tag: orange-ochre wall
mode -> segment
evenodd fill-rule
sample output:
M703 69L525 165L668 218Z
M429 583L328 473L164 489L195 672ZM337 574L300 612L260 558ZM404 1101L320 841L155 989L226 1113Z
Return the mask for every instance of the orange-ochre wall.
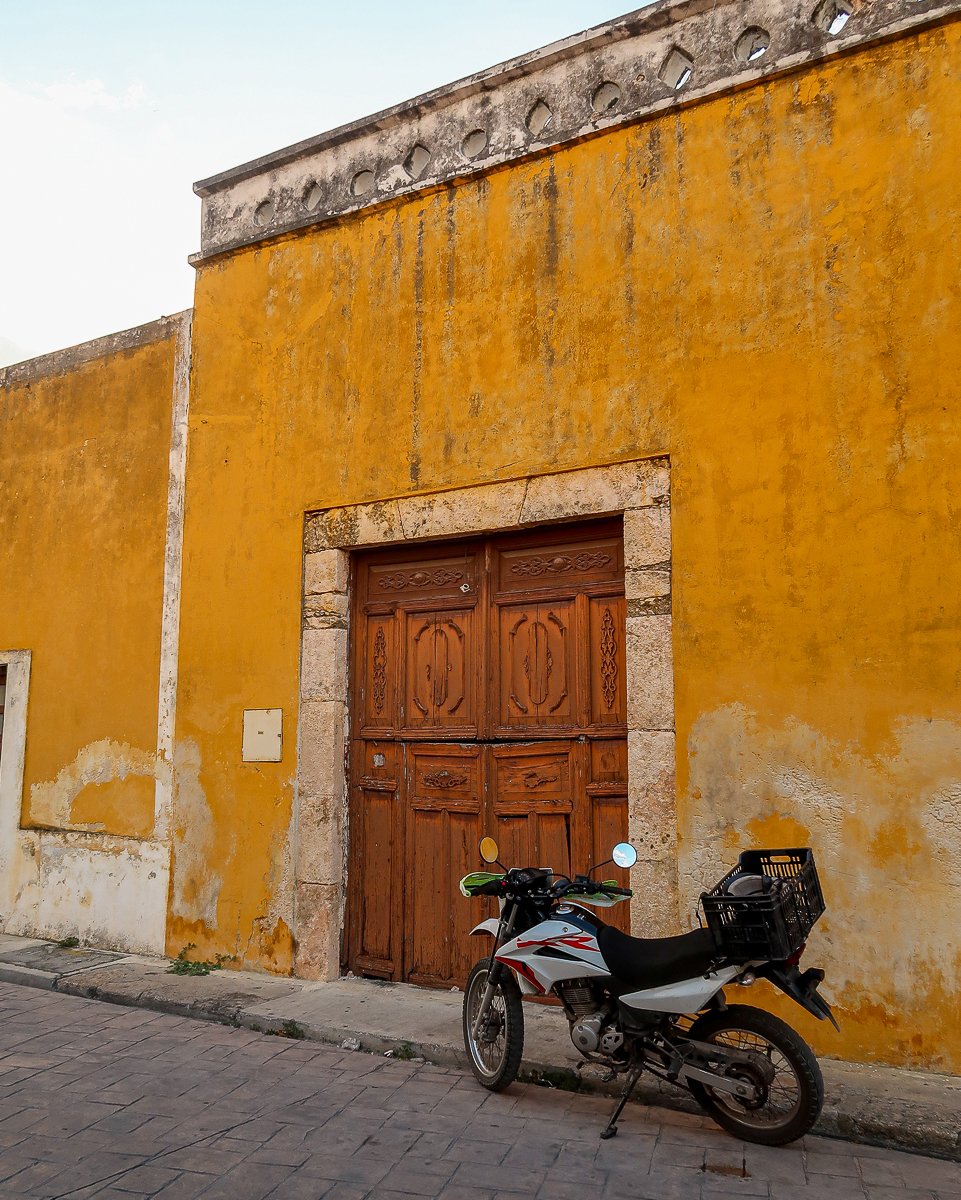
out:
M953 22L643 122L465 182L380 207L203 265L196 291L177 752L183 764L168 950L192 940L206 957L220 951L279 972L292 966L291 829L304 511L666 453L672 465L673 593L681 892L690 903L742 846L813 843L830 908L810 941L843 1025L840 1037L793 1011L823 1053L961 1071L961 1040L955 1028L961 993L961 579L958 379L961 374L961 292L955 247L959 210L961 24ZM280 765L240 763L243 708L283 707L287 750Z
M0 650L32 650L21 826L28 828L67 830L142 840L154 833L159 675L173 373L176 324L151 343L73 363L0 389Z

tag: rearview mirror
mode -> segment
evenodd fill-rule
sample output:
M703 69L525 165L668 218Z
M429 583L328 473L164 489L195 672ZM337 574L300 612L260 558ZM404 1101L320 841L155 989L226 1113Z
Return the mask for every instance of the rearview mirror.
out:
M628 869L634 866L637 861L637 853L635 848L629 843L624 842L616 845L612 852L612 860L619 867Z
M488 864L492 864L497 862L499 855L498 845L494 839L488 836L481 839L479 846L480 857Z

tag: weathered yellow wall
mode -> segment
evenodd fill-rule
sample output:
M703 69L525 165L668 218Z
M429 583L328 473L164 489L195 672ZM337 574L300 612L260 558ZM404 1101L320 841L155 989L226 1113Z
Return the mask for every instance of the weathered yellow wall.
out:
M961 290L951 241L959 219L961 24L953 23L616 132L463 185L381 208L204 266L197 285L181 650L179 830L168 945L174 953L187 941L280 971L289 968L291 904L286 848L295 768L302 518L304 510L668 452L672 461L676 705L682 885L690 899L747 844L813 841L831 909L812 939L811 961L822 960L844 1030L814 1029L820 1050L843 1056L961 1069L956 1017L961 996L961 595L959 429L955 399L961 363ZM271 705L285 709L285 760L280 764L240 764L241 710Z
M133 837L148 837L153 830L160 645L174 341L169 337L0 391L0 650L27 649L33 651L25 767L23 825L92 830Z

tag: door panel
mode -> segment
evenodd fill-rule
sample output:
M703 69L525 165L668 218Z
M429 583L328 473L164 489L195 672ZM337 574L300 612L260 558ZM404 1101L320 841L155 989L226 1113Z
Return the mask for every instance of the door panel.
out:
M572 854L572 817L575 805L575 757L570 742L488 747L490 758L489 772L493 836L502 844L502 861L509 865L516 864L553 867L559 873L569 874Z
M603 860L627 833L625 604L622 534L619 520L420 548L396 549L357 556L351 625L351 712L357 719L350 751L350 849L346 962L356 972L438 986L462 983L480 948L469 939L469 928L494 910L492 902L468 903L457 893L457 879L479 866L477 843L485 832L495 835L507 864L548 865L566 874ZM604 917L626 929L627 905L607 911ZM605 867L605 878L626 875Z
M623 592L624 578L622 532L618 531L606 535L584 536L550 542L542 532L531 537L508 539L519 545L509 545L499 551L495 568L495 585L498 593L503 593L539 589L554 592L569 590L580 591L592 585L613 585L614 589Z
M475 907L463 900L456 888L458 880L476 866L478 841L482 835L483 747L413 744L406 747L408 791L407 815L405 975L413 982L444 987L464 978L469 968L469 930L478 917Z
M405 699L401 722L403 733L475 737L477 732L475 709L478 679L474 638L473 609L442 612L407 613Z
M601 741L593 741L590 745L588 774L589 778L585 788L585 807L590 815L590 825L588 857L590 862L599 864L609 859L613 846L627 838L628 821L627 802L627 741L620 738ZM630 932L630 905L625 902L602 913L606 923L615 925L625 932ZM603 879L615 879L620 886L630 886L630 873L610 863L599 872L597 877Z
M589 599L590 722L594 726L614 725L623 726L626 722L626 650L625 645L626 605L623 597L607 597Z
M576 701L574 605L571 600L551 604L524 604L504 606L500 610L500 635L496 647L499 663L499 727L507 732L522 731L527 736L536 731L569 728L576 724Z
M398 760L400 747L394 742L357 743L355 754L361 769L351 795L351 876L365 881L350 910L355 950L355 971L377 977L393 978L399 970L400 932L394 898L402 882L402 859L398 852L403 843L402 808L400 802L402 764Z
M363 733L368 736L382 736L392 730L396 722L398 682L398 654L394 643L396 621L394 612L378 613L368 614L364 629L364 670L359 709Z
M464 594L476 592L479 567L475 548L466 552L414 558L408 552L399 556L395 553L386 561L372 560L369 567L367 594L370 602L387 600L399 603L417 603L429 599L444 598L461 600Z

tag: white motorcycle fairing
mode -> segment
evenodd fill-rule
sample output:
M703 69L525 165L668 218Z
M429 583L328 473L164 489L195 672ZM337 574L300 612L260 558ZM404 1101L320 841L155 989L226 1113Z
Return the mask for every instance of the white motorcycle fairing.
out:
M736 966L730 966L691 979L625 994L620 997L620 1003L634 1010L680 1014L697 1013L717 992L741 973L744 968Z
M522 993L546 995L557 982L589 976L610 976L610 971L600 951L595 935L588 930L563 920L550 919L540 923L502 946L495 955L496 959L512 969L518 977Z
M502 946L494 957L513 970L523 994L546 995L558 983L570 979L610 976L610 969L603 956L589 922L576 919L580 914L571 912L574 921L553 918L542 922ZM711 972L657 987L642 989L621 995L621 1004L637 1011L686 1014L700 1011L714 995L738 976L744 968L738 966L728 966ZM499 925L496 918L489 918L475 927L471 934L488 933L496 937Z

